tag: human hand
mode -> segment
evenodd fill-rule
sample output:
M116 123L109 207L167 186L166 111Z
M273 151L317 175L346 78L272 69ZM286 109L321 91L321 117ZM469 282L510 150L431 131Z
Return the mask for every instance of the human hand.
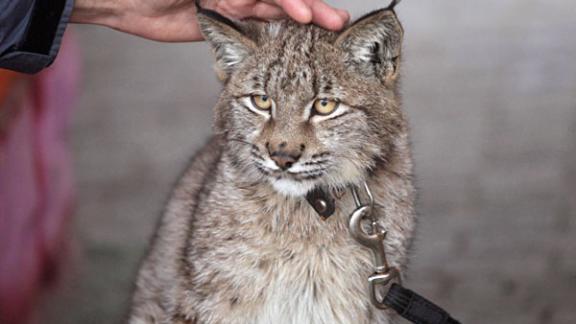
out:
M76 0L71 22L98 24L110 27L120 31L132 34L153 40L171 42L203 40L196 19L196 12L194 0ZM313 23L331 30L339 30L345 25L349 18L349 14L345 11L331 7L322 0L202 0L202 6L208 9L214 10L227 17L238 19L253 17L266 20L278 19L287 16L303 24Z

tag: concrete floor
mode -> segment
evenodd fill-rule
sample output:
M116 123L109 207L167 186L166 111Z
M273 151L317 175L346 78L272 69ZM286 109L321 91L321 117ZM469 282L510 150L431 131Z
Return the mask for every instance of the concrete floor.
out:
M448 308L465 323L576 323L576 124L576 4L568 0L451 1L405 1L397 8L406 30L403 89L406 109L411 119L418 182L420 226L407 285ZM190 156L210 134L211 109L220 90L211 70L212 58L206 44L158 44L96 27L75 28L85 55L84 89L71 134L76 161L77 183L79 191L76 224L78 243L76 263L57 294L47 303L43 323L118 323L124 311L134 273L171 187ZM331 2L351 10L356 16L376 7L376 1Z

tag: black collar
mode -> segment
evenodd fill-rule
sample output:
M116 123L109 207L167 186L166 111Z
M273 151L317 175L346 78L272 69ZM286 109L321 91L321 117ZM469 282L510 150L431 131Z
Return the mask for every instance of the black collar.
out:
M316 188L307 194L306 197L307 200L312 207L324 220L331 216L335 211L335 200L334 196L329 189L324 188L320 187L316 187Z

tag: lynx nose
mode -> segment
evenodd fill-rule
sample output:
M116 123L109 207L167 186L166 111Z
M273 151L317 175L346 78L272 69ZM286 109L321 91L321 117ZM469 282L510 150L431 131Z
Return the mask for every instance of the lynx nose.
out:
M300 144L299 146L290 144L290 145L285 141L278 144L276 143L271 143L267 142L266 145L270 157L276 164L279 167L283 170L287 170L295 163L296 163L301 156L305 146L304 144Z
M288 169L296 162L297 162L301 155L300 154L296 155L293 155L286 152L281 151L277 151L270 154L271 159L283 170L287 170Z

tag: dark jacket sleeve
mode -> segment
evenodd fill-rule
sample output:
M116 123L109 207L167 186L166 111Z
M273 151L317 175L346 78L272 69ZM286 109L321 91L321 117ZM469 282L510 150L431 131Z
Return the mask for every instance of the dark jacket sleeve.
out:
M51 64L54 60L60 47L61 41L73 7L73 0L0 0L0 67L26 73L36 73Z

